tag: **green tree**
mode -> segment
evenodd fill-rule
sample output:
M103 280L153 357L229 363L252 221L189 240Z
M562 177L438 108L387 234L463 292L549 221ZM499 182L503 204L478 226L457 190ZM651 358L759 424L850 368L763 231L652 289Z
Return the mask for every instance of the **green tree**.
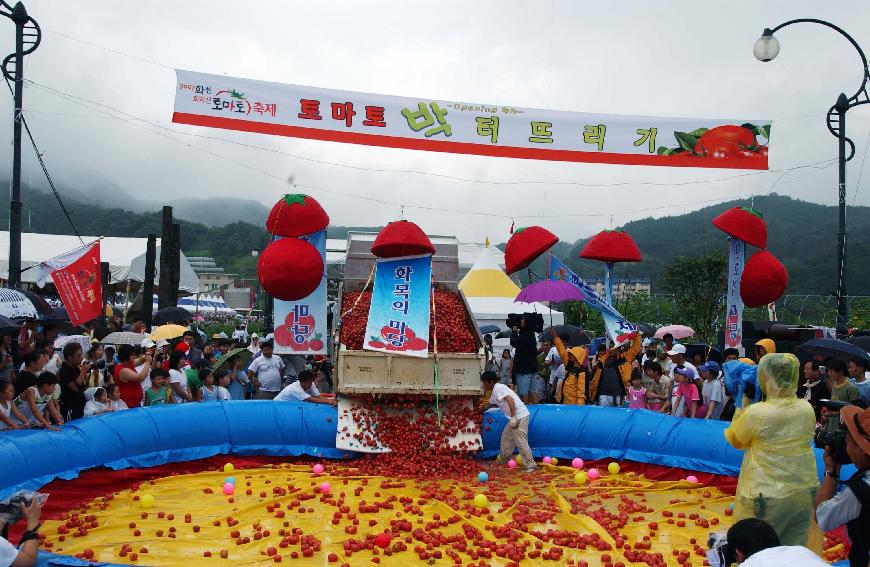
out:
M685 324L695 329L695 337L701 341L710 344L715 340L714 320L718 317L718 306L726 285L727 257L718 251L701 256L689 258L680 256L665 265L661 280L661 284L665 291L674 295L673 323Z

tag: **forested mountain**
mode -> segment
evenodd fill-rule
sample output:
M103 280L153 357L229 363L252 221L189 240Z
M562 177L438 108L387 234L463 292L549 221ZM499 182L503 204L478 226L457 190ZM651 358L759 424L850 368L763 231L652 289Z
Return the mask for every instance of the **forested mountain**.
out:
M818 205L774 194L755 203L767 222L769 250L785 264L791 274L787 293L828 294L835 286L837 207ZM645 259L638 264L621 264L616 267L617 277L649 277L653 282L653 289L665 263L678 256L695 256L714 250L726 251L726 236L711 224L711 219L729 207L747 204L743 202L731 202L708 207L683 215L633 221L623 226L636 241ZM250 253L265 246L267 235L263 225L237 221L218 227L182 220L182 248L186 255L210 255L227 271L252 277L255 273L255 260ZM160 210L137 213L119 208L105 208L98 205L64 193L64 201L80 233L90 235L143 237L152 232L159 235L161 223ZM870 216L868 207L850 207L848 211L849 246L848 253L848 292L853 295L870 295ZM25 202L22 225L26 232L73 234L53 196L38 189L24 188ZM582 277L601 278L604 269L600 263L578 259L578 254L587 240L583 239L573 243L561 242L553 249L554 254L566 260ZM330 226L329 238L344 238L349 230L378 230L377 227L352 227ZM223 203L218 199L189 199L183 206L203 209ZM0 226L8 227L8 206L0 208ZM536 274L544 274L543 262L539 261L530 266ZM247 211L254 214L256 207L250 206Z

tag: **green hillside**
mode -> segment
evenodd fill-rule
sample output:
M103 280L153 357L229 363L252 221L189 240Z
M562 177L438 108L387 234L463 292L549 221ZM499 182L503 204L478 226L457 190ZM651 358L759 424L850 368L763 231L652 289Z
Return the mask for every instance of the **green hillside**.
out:
M774 194L756 202L756 208L762 212L768 225L768 247L788 268L790 275L789 294L829 294L835 285L837 207L813 204ZM704 208L684 215L637 220L623 226L636 241L644 257L642 263L617 265L617 277L649 277L655 285L665 264L676 256L693 256L716 250L726 251L725 235L711 225L711 219L729 207L748 204L736 201ZM264 227L239 221L218 228L182 220L182 248L188 255L210 255L227 271L252 277L255 273L255 260L250 253L266 244L267 235ZM161 223L160 211L136 213L118 208L105 208L65 195L64 200L80 233L88 235L143 237L152 232L159 235ZM866 276L870 267L870 207L850 207L849 212L849 232L848 291L853 295L870 295L870 281ZM53 196L38 189L24 188L25 203L22 223L25 231L65 234L72 232ZM564 259L581 275L588 278L602 278L603 267L600 263L578 259L586 239L572 243L560 242L552 252ZM377 230L376 227L349 227L333 226L328 229L330 238L344 238L349 230ZM0 226L8 226L8 207L0 207ZM539 260L530 267L540 276L544 273L543 261ZM215 199L202 199L203 202L216 203Z
M756 209L763 214L768 227L768 249L784 263L790 274L787 294L830 294L836 285L836 258L837 208L810 203L779 195L774 194L756 202ZM653 293L664 264L677 256L695 256L716 250L726 252L726 236L710 223L713 218L730 207L749 205L744 201L735 201L708 207L682 215L633 221L619 228L627 231L635 240L645 259L638 264L621 264L616 267L617 277L649 277L653 283ZM848 212L848 253L847 290L852 295L870 295L870 280L866 277L870 271L870 207L849 207ZM553 253L564 259L583 277L602 278L604 269L602 263L579 259L579 253L588 239L582 239L571 245L559 242ZM539 261L531 266L536 273L543 274L543 262ZM756 250L749 246L748 256Z

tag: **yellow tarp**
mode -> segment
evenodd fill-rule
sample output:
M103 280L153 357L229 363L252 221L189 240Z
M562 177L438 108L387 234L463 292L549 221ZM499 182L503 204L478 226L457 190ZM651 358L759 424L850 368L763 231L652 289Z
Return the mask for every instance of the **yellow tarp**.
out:
M530 476L494 466L487 468L491 478L485 485L472 478L465 482L398 481L379 477L343 477L339 472L349 470L345 464L327 464L327 473L315 476L308 465L284 465L224 472L220 471L166 477L107 498L98 498L78 512L77 520L54 520L45 522L46 549L74 556L91 550L96 561L131 563L132 552L139 555L134 563L148 565L253 565L270 563L269 546L285 561L300 565L372 565L375 558L382 565L430 564L453 565L452 552L465 564L508 565L511 558L499 556L496 546L506 544L511 530L493 531L516 519L515 546L526 550L520 565L551 564L603 565L602 554L609 554L613 563L630 563L623 549L600 551L593 546L595 537L615 548L616 542L604 527L615 530L635 552L661 553L668 565L679 565L673 550L689 555L687 565L702 565L704 558L697 554L696 544L704 549L709 532L726 531L731 519L726 514L732 499L715 488L680 482L655 482L631 473L611 475L605 470L599 479L578 487L572 468L547 466ZM362 549L347 556L343 543L350 539L360 542L389 528L394 532L389 557L382 549ZM321 548L305 558L302 552L303 536L315 536ZM227 475L236 478L236 492L231 503L221 490ZM428 549L423 541L434 534L457 539ZM490 503L486 511L475 507L472 500L477 493L486 494ZM93 525L84 536L60 535L58 529L76 533L76 524ZM547 561L533 555L549 552L558 546L562 552L559 560ZM148 493L153 497L153 507L145 510L138 498ZM323 481L332 484L329 496L318 493ZM484 541L477 545L472 533L478 529ZM420 560L418 545L430 558ZM410 524L390 526L397 520L407 520ZM486 540L494 543L486 558ZM557 535L546 536L549 529L563 532ZM132 551L119 556L127 543ZM337 562L328 561L331 553L337 554ZM236 544L246 536L251 542ZM228 526L228 518L239 523ZM579 543L587 549L571 548ZM302 532L293 536L294 527Z

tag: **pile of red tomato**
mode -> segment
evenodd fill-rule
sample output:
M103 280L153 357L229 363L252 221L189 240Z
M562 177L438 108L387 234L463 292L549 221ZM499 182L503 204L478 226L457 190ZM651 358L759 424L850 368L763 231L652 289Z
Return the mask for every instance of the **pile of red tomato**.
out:
M429 351L433 352L436 339L438 352L475 353L479 347L471 330L472 326L463 302L458 293L436 290L435 294L434 317L430 315L429 342ZM340 341L350 350L362 350L371 301L371 291L347 292L343 294L341 303L344 314L341 323Z

